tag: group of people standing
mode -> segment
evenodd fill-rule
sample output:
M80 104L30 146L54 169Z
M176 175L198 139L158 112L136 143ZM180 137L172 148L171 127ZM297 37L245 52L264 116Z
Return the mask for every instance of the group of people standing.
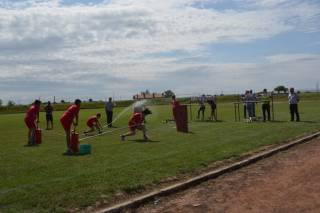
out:
M258 96L254 94L252 90L247 90L243 96L242 95L242 99L244 110L244 118L249 120L250 121L254 120L256 117L256 104L261 101L261 108L263 116L263 122L270 121L271 119L270 110L271 108L272 94L268 93L267 89L264 89L262 93ZM290 88L288 97L290 113L291 117L291 121L294 121L296 116L296 121L299 122L300 120L300 116L298 110L299 95L295 92L294 88Z
M208 103L211 109L209 120L213 121L217 121L217 116L216 111L217 107L216 100L216 96L207 96L203 94L202 96L198 98L198 101L199 107L197 115L197 119L200 119L200 113L201 115L201 120L204 120L205 115L204 117L206 107L206 103Z
M248 121L253 121L256 116L256 105L260 100L262 103L263 120L265 123L267 119L269 121L271 120L270 109L271 95L269 94L268 93L267 89L264 89L261 95L262 96L256 96L258 95L254 94L252 90L246 90L244 95L242 97L243 106L244 110L244 118L250 120Z

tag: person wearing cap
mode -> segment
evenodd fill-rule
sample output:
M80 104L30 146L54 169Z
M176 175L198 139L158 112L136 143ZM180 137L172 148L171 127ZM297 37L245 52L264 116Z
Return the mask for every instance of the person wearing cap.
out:
M87 127L88 125L89 129L83 132L86 134L87 134L95 131L95 127L99 132L99 134L101 133L102 129L102 127L99 121L100 117L101 119L101 115L102 114L98 113L94 116L90 116L87 121Z
M37 123L39 123L39 114L41 102L40 100L35 100L33 104L30 106L25 115L24 121L25 123L28 128L28 145L35 145L35 131L37 127Z
M290 113L291 117L291 121L294 121L294 117L296 116L296 121L298 122L300 121L300 117L299 113L298 108L299 97L297 93L296 94L294 88L290 88L288 97Z

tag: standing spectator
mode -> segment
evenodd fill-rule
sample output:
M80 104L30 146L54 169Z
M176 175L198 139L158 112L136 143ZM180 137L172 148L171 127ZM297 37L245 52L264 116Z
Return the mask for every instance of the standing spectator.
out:
M211 108L210 120L215 121L217 121L216 112L216 101L215 96L210 96L210 97L207 101Z
M271 98L267 91L267 89L264 89L263 92L261 99L262 103L263 120L263 122L266 122L266 114L267 112L268 120L269 121L271 120L270 115L270 98Z
M79 125L78 124L78 117L80 109L81 101L82 100L76 99L73 105L70 106L63 114L60 119L60 121L64 129L66 134L67 150L66 154L71 154L73 153L71 147L70 148L71 129L72 124L75 126Z
M241 99L243 103L243 108L244 112L243 110L244 114L244 119L248 118L247 117L247 104L245 100L247 95L249 92L250 91L246 90L244 95L241 96Z
M198 114L197 118L200 119L200 113L202 113L202 117L201 120L204 120L205 106L206 99L204 93L199 99L199 105Z
M244 98L245 104L246 102L246 107L248 114L249 121L252 121L254 116L253 111L254 103L253 105L254 101L254 98L251 92L249 91L247 92L246 93L246 94Z
M45 109L46 115L46 123L47 127L46 128L47 130L52 129L53 129L53 116L52 111L53 113L53 108L50 101L48 101L48 102L44 109Z
M26 113L25 118L24 120L26 125L28 128L28 145L34 145L36 144L35 139L35 131L37 127L37 123L39 123L39 114L41 102L40 100L35 100L35 101L30 107Z
M113 102L111 97L110 96L108 100L105 104L105 108L107 119L107 124L109 128L112 128L113 114L113 109L115 105Z
M255 102L257 101L256 96L251 89L250 91L249 91L252 97L252 102L253 100L252 105L252 116L255 117L256 117L256 107L255 109L256 103Z
M294 115L296 115L296 121L299 122L300 120L300 118L298 110L298 106L299 98L297 93L295 93L294 88L290 88L290 92L288 97L290 110L291 117L291 121L294 121Z

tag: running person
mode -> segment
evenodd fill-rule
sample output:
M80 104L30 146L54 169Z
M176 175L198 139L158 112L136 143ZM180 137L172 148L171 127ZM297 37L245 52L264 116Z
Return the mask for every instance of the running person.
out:
M74 103L66 110L62 116L61 115L60 121L65 131L66 136L67 148L67 153L72 153L72 151L70 145L70 140L71 128L72 124L75 126L79 125L78 124L78 115L80 110L81 100L77 99L76 99Z
M46 115L46 123L47 127L46 128L47 130L52 129L53 129L53 118L52 111L53 113L53 108L50 101L48 101L48 102L44 109L45 109Z
M129 121L128 125L129 129L129 132L120 136L122 141L124 141L127 136L131 136L135 135L137 129L143 132L143 134L144 140L148 140L149 138L146 134L145 119L146 116L153 113L147 108L141 112L137 112L133 114L133 115Z
M87 134L95 131L95 127L99 132L99 135L102 131L102 127L99 121L100 117L101 119L101 114L99 113L97 113L96 116L90 116L87 121L87 125L89 128L90 129L83 132L86 134Z
M37 123L39 123L39 114L41 102L40 100L35 100L35 101L30 107L27 111L25 115L25 120L24 118L25 123L28 128L28 145L34 145L36 144L35 139L35 131L37 127Z

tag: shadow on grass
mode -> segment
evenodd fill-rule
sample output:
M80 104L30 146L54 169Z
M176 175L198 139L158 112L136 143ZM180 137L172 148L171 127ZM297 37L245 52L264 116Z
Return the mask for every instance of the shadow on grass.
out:
M300 121L300 123L320 123L317 121Z
M208 119L202 120L198 120L197 119L189 121L189 123L193 122L200 123L208 123L206 122L213 123L220 123L225 121L221 120L216 120L216 121Z
M25 144L24 147L28 147L32 148L35 147L39 147L39 145L35 144L33 145Z
M217 121L211 120L207 120L203 122L217 123L225 122L222 120L215 120Z
M156 143L161 141L153 140L148 139L150 140L140 139L131 139L133 140L129 140L127 141L138 143Z
M119 128L117 126L112 125L111 127L105 126L107 127L103 127L108 129Z
M274 121L270 120L272 121L268 121L266 122L277 123L285 123L289 121L277 120L272 120Z
M64 156L69 157L79 157L84 156L91 155L91 153L82 154L78 153L65 153L67 152L61 154Z

